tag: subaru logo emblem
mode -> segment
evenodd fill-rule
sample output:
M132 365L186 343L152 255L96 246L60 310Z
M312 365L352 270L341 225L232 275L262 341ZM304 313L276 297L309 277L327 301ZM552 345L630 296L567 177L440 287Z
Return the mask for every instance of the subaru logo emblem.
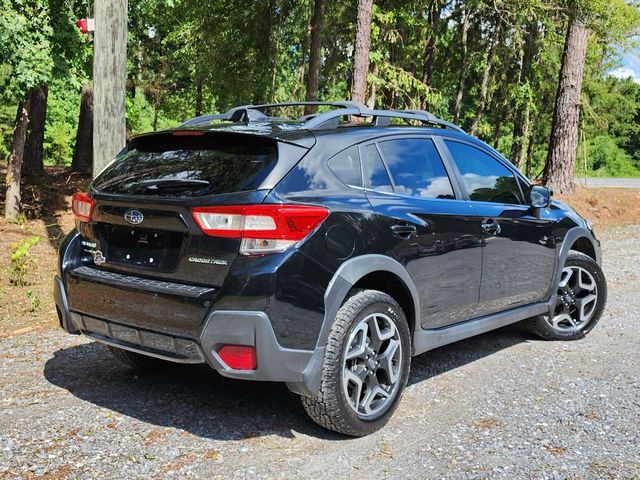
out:
M131 224L136 225L140 224L144 220L144 216L143 215L140 211L136 210L129 210L124 213L124 218L127 222Z

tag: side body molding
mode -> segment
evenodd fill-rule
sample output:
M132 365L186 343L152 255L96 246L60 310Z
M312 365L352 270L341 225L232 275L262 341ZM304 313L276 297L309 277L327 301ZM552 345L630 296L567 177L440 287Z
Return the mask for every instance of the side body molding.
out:
M373 254L355 257L343 263L335 273L324 294L324 317L317 343L312 356L303 373L303 384L288 384L289 388L296 393L307 395L316 395L320 387L322 365L324 359L326 343L335 317L349 291L357 282L368 274L381 271L392 273L402 280L411 296L414 307L414 318L419 319L420 305L418 291L412 278L403 266L391 257Z

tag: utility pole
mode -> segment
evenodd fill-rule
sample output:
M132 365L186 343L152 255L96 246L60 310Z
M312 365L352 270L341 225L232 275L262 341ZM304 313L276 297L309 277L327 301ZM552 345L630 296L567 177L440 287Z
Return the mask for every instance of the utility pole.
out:
M94 0L95 35L94 39L93 82L93 173L94 177L106 166L126 144L126 123L125 104L126 70L127 14L128 7L127 0Z

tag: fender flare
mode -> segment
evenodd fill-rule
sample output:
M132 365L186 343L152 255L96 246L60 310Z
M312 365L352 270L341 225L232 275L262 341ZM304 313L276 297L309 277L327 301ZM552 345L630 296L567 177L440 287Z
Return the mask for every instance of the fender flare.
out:
M393 274L399 278L404 284L412 298L414 309L413 313L417 325L419 325L420 304L418 291L413 280L403 265L392 258L384 255L374 254L370 254L355 257L343 263L334 274L324 294L324 317L314 352L302 374L303 378L302 384L288 384L289 389L296 393L308 396L315 396L319 390L326 343L335 317L349 291L358 281L370 273L382 271Z
M556 288L560 281L563 267L570 250L574 243L581 238L586 238L592 245L595 255L595 260L598 265L601 265L601 248L599 243L595 238L592 232L585 227L577 226L568 230L562 240L558 255L553 281L547 294L550 315L552 315L553 311Z

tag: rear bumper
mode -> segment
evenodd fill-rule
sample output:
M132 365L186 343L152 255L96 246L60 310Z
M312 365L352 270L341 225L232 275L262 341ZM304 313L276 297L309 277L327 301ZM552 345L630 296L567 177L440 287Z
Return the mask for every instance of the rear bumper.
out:
M251 380L285 382L296 391L304 391L304 372L312 357L313 351L291 349L282 347L278 342L270 320L266 313L258 311L217 310L209 313L197 338L177 335L173 332L160 331L121 321L115 318L106 318L70 309L65 285L61 278L54 277L54 296L59 316L60 325L67 333L82 334L99 342L143 354L179 363L206 363L223 375L231 378ZM257 355L257 370L235 370L228 367L217 354L220 347L227 344L255 346ZM163 318L157 318L157 325L163 324Z

